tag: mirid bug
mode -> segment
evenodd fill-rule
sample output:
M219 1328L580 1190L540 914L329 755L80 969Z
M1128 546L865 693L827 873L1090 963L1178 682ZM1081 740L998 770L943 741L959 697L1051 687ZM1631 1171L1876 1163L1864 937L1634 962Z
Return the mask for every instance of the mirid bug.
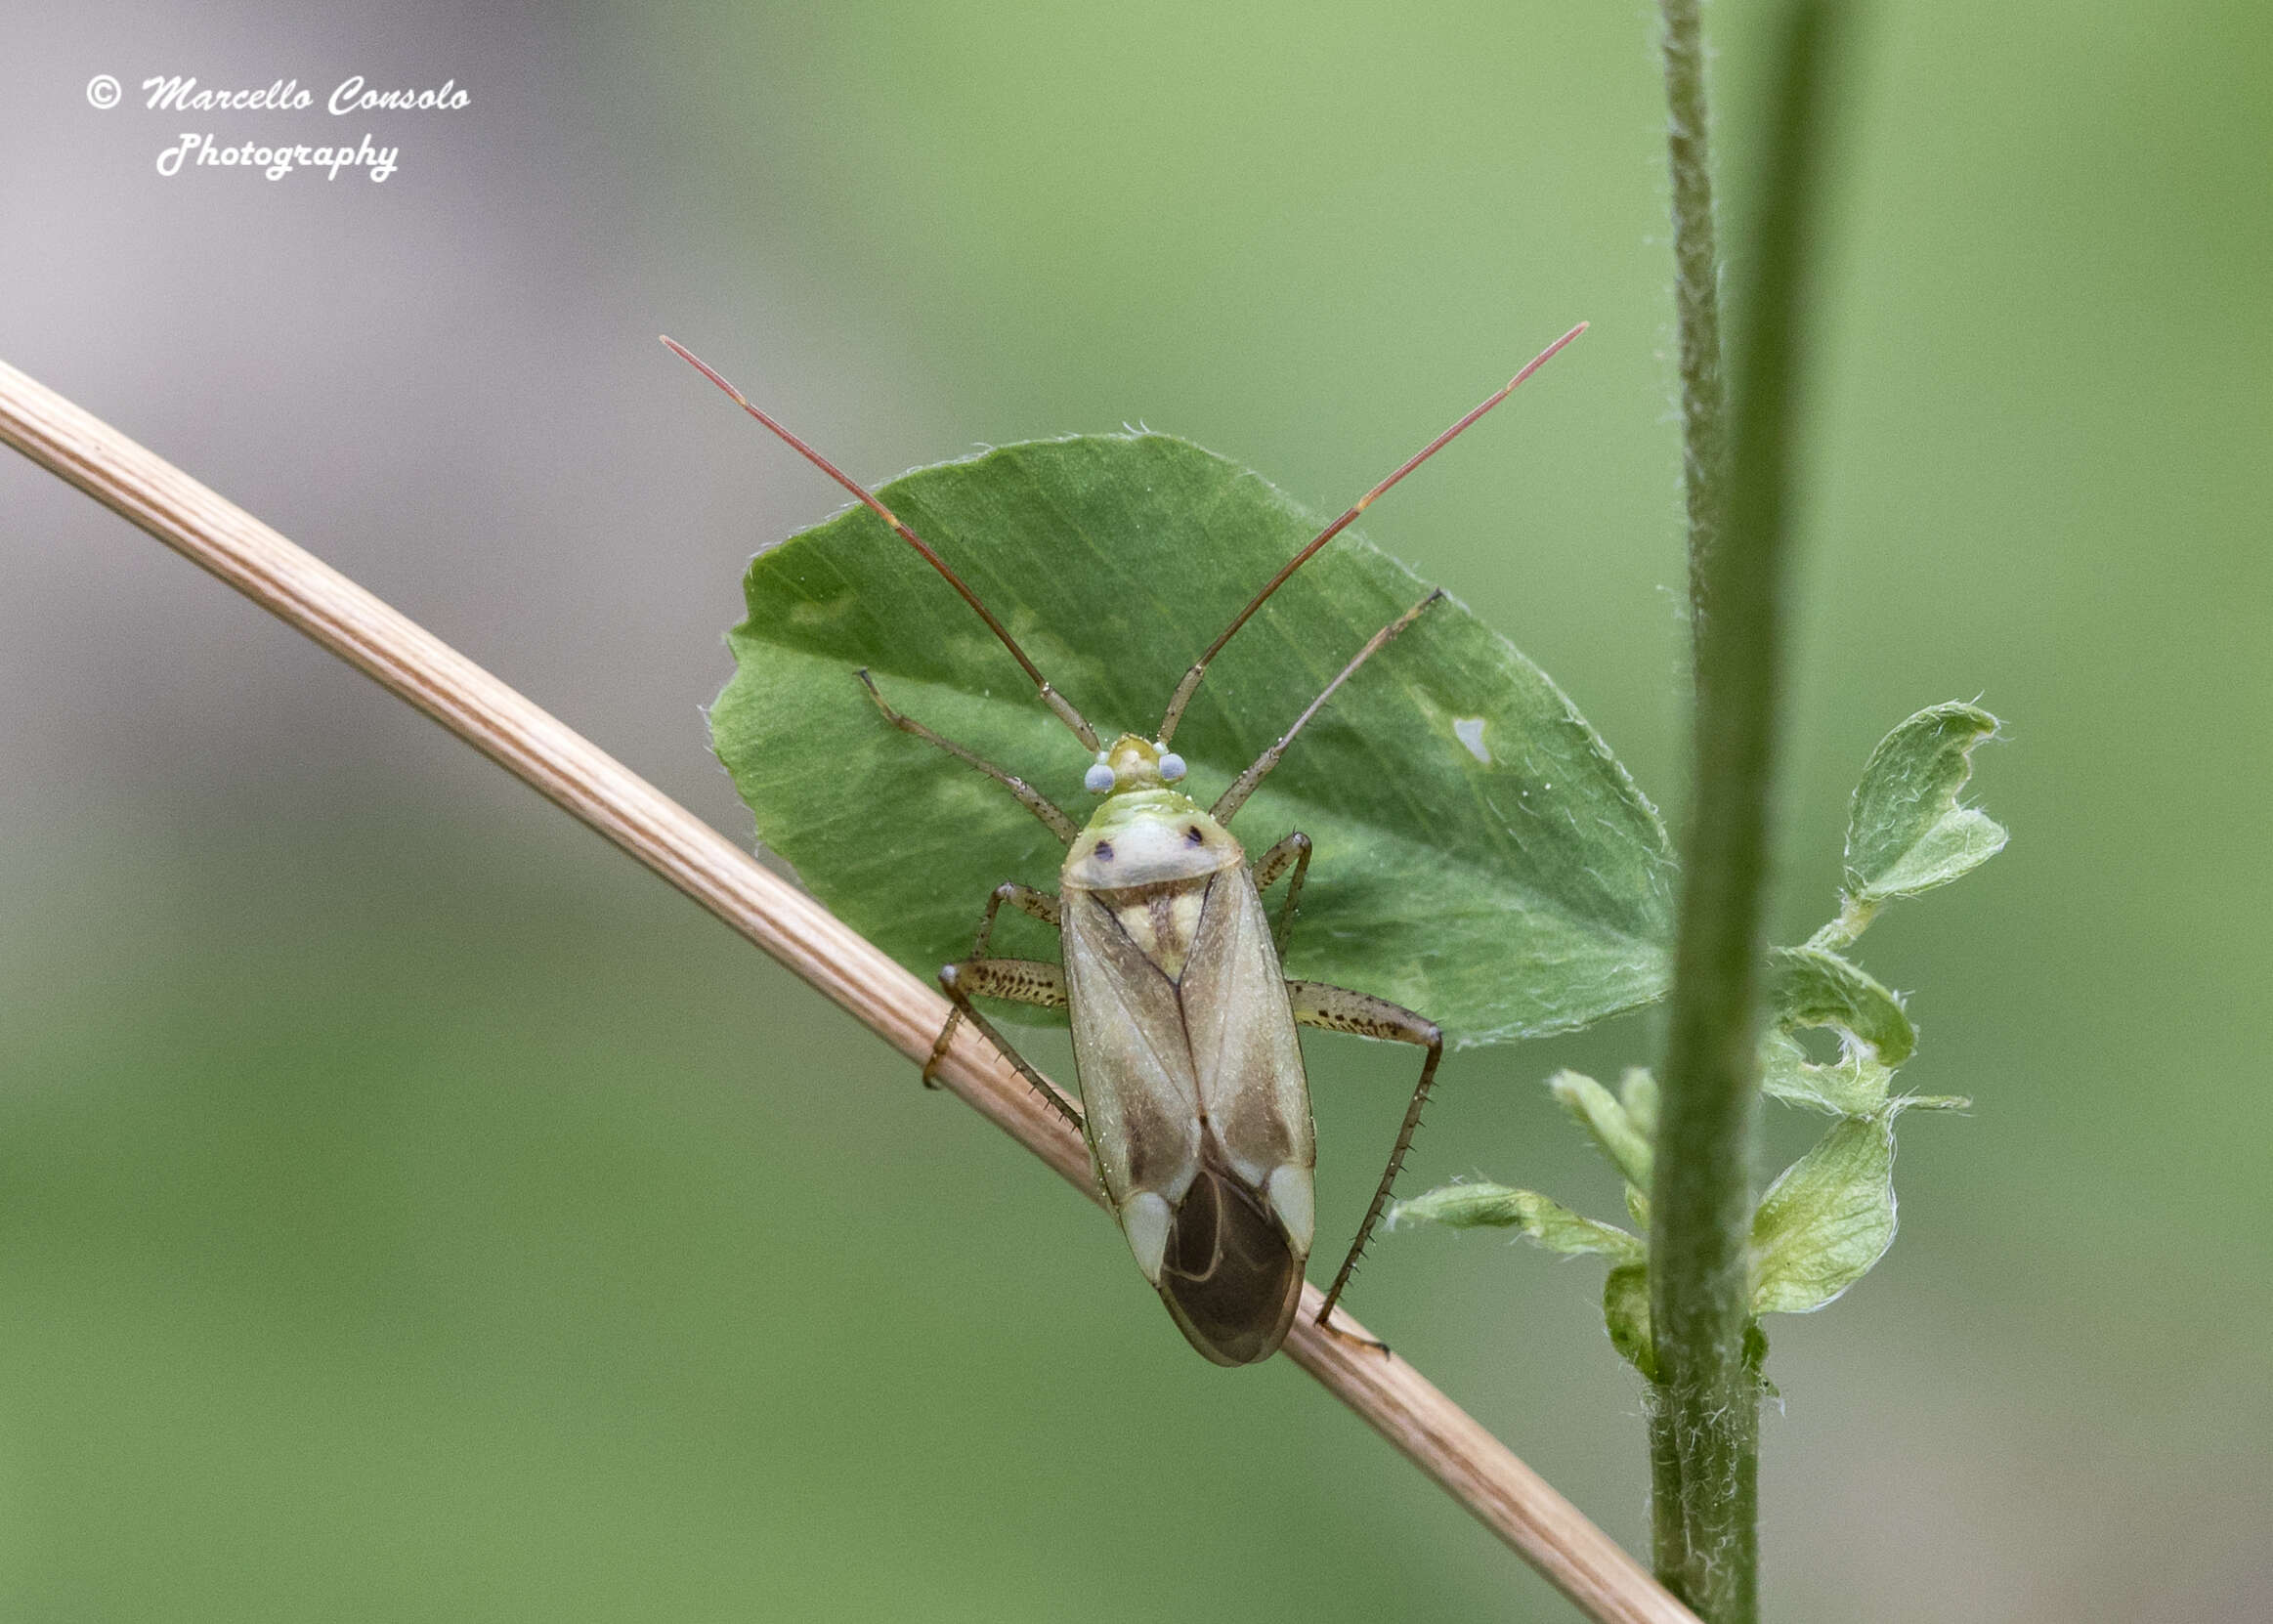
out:
M1153 733L1103 737L1047 678L992 612L933 549L870 492L680 345L664 340L764 426L869 508L916 550L981 619L1090 756L1083 784L1100 802L1083 825L1029 783L894 709L866 669L856 673L885 723L947 752L1001 785L1067 847L1055 895L1008 881L986 899L969 956L938 971L953 1009L922 1072L927 1083L967 1020L1085 1135L1096 1178L1140 1268L1193 1346L1220 1365L1252 1364L1279 1348L1296 1314L1314 1230L1314 1135L1297 1026L1307 1025L1416 1046L1427 1052L1386 1169L1317 1317L1327 1323L1383 1212L1436 1079L1443 1037L1426 1016L1359 991L1285 977L1281 963L1311 856L1308 836L1292 831L1253 860L1227 827L1303 729L1358 669L1443 596L1434 591L1373 634L1275 740L1206 808L1181 790L1186 765L1172 747L1179 723L1216 656L1290 577L1389 490L1501 402L1583 330L1580 323L1379 483L1294 554L1189 665ZM978 997L1067 1009L1083 1107L1069 1106L973 1004ZM992 932L1005 906L1059 930L1062 963L991 956ZM1273 922L1262 895L1283 877L1287 887Z

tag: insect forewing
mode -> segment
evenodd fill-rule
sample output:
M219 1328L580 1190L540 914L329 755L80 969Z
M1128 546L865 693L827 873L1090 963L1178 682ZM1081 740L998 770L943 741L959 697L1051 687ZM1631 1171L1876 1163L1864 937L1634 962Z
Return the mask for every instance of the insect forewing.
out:
M1230 1167L1245 1182L1268 1195L1288 1230L1299 1260L1308 1255L1312 1226L1309 1176L1315 1154L1306 1078L1293 1017L1267 919L1249 868L1220 874L1210 889L1179 991L1203 1109Z
M1167 1233L1168 1212L1189 1186L1199 1168L1198 1086L1182 1030L1178 989L1123 930L1097 893L1069 891L1063 897L1061 927L1070 1017L1087 1132L1104 1190L1132 1232L1132 1244L1148 1276L1156 1276ZM1123 1211L1140 1191L1161 1198L1156 1227L1146 1215Z

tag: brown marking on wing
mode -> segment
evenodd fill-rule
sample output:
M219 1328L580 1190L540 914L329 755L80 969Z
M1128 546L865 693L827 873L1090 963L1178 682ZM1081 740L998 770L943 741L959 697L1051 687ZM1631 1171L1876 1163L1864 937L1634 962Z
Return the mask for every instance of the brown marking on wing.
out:
M1289 1160L1310 1165L1314 1153L1305 1075L1291 1009L1265 915L1248 869L1228 873L1214 888L1193 936L1185 973L1177 990L1202 1106L1229 1161L1258 1178Z

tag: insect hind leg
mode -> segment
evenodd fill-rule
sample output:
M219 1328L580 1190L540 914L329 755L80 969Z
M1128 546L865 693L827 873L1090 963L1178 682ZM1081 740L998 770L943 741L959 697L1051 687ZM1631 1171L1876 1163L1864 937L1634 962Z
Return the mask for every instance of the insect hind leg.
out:
M1067 999L1062 971L1055 965L1034 961L996 959L945 965L939 973L939 986L955 1005L955 1017L968 1020L1056 1112L1078 1131L1084 1126L1082 1112L1038 1072L970 1002L973 995L1001 998L1047 1007L1065 1005ZM923 1070L927 1084L943 1057L957 1022L951 1017Z
M1321 983L1288 980L1287 987L1295 1020L1301 1024L1425 1047L1427 1054L1393 1151L1358 1230L1323 1303L1316 1322L1325 1325L1351 1276L1381 1216L1417 1130L1442 1054L1442 1034L1435 1022L1380 998Z

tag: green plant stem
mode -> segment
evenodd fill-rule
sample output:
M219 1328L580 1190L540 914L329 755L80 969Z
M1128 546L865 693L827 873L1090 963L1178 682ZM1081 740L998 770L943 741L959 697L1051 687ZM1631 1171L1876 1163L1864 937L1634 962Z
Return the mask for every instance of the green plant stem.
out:
M1725 449L1725 392L1721 363L1717 246L1711 175L1705 56L1698 0L1661 0L1686 500L1692 635L1701 635L1707 563L1717 552ZM1696 1146L1685 1125L1696 1102L1687 1074L1673 1070L1670 1055L1660 1077L1665 1089L1652 1187L1650 1276L1651 1282L1653 1353L1662 1376L1667 1340L1663 1284L1672 1272L1666 1238L1688 1250L1687 1231L1696 1227L1688 1203L1668 1227L1668 1192L1677 1177L1694 1190L1700 1171ZM1679 1422L1664 1384L1653 1380L1648 1400L1652 1562L1659 1580L1694 1606L1689 1514ZM1692 918L1691 882L1685 882L1683 923ZM1694 992L1694 977L1677 972L1677 988ZM1687 873L1696 874L1694 850Z
M1880 906L1879 902L1845 899L1839 916L1820 928L1807 942L1806 946L1835 953L1844 951L1857 941L1874 918Z
M1747 1624L1757 1616L1758 1374L1748 1365L1750 1173L1759 1089L1758 1031L1764 950L1761 927L1781 658L1781 605L1801 288L1817 172L1821 80L1829 23L1828 0L1794 0L1780 20L1773 107L1730 431L1717 363L1702 45L1691 0L1665 0L1666 47L1689 491L1695 683L1694 799L1686 847L1651 1229L1651 1325L1656 1371L1650 1408L1654 1560L1660 1578L1711 1624Z
M1719 534L1726 440L1719 300L1719 263L1711 175L1705 56L1698 0L1662 0L1664 74L1668 107L1668 140L1692 613L1705 598L1704 567Z

